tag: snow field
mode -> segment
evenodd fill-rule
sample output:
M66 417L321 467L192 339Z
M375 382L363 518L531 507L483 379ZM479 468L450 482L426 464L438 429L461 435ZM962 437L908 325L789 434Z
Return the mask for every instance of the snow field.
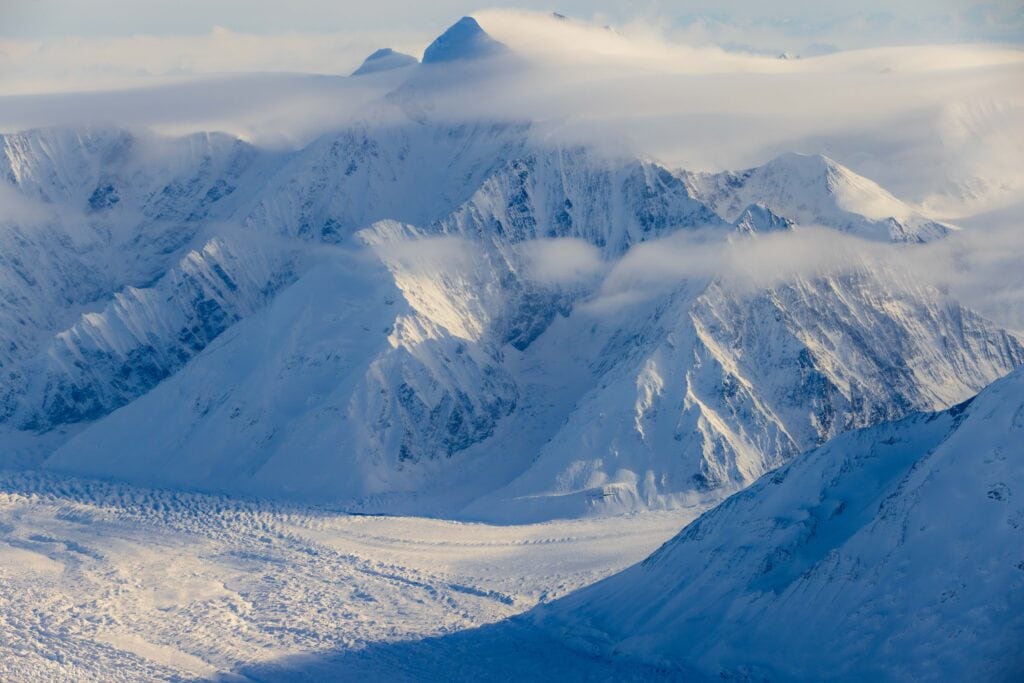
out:
M21 473L0 475L0 679L5 681L234 679L233 671L257 671L287 657L359 652L369 646L437 636L498 621L589 584L642 559L685 524L694 513L661 513L516 526L497 526L428 519L347 515L340 512Z

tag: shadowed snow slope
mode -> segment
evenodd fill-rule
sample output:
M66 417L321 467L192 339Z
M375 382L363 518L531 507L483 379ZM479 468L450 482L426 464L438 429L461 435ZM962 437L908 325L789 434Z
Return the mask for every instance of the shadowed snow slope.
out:
M473 17L464 17L449 28L430 45L426 49L423 56L423 64L431 64L478 59L501 55L508 51L507 47L495 40L485 32Z
M846 434L764 478L698 519L641 564L537 612L536 619L549 632L600 652L614 652L665 665L686 665L714 677L778 680L821 680L825 678L904 680L1014 680L1024 672L1020 650L1024 629L1024 372L1017 371L966 403L949 410Z
M1021 343L930 288L923 288L911 278L882 269L864 268L837 277L797 278L766 289L749 290L726 280L678 288L656 302L644 317L634 309L597 321L584 310L572 313L566 323L579 325L559 343L597 349L587 360L597 376L540 450L531 467L508 486L482 499L470 509L484 516L507 515L527 519L539 509L556 516L576 516L590 511L699 505L718 500L800 453L845 431L898 418L914 410L936 410L965 399L1024 360Z

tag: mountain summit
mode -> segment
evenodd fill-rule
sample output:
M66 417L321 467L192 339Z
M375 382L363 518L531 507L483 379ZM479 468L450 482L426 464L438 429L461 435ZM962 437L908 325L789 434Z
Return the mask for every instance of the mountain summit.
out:
M418 63L418 60L413 56L398 52L390 48L382 48L369 55L358 69L351 74L357 76L402 68Z
M477 21L471 17L463 17L440 36L425 50L422 62L426 64L471 60L496 56L508 52L508 48L503 44L495 40L483 30Z
M823 225L867 239L882 241L921 243L943 238L953 227L925 217L874 182L857 174L826 156L818 154L786 153L761 166L743 171L712 174L686 174L687 183L694 195L727 220L734 221L750 204L760 204L777 215L803 225Z

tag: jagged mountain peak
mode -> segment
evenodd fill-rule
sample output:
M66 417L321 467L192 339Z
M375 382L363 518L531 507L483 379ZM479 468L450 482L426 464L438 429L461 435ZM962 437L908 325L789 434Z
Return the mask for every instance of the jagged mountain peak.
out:
M407 67L418 63L417 59L410 55L398 52L390 48L381 48L367 57L358 69L353 72L352 76L360 76Z
M941 238L956 228L927 218L877 184L822 154L805 154L790 152L781 155L760 166L741 171L712 174L687 174L687 180L694 194L727 220L733 222L752 204L761 204L773 212L798 224L820 224L867 239L897 242L926 242Z
M755 203L748 206L733 223L737 233L744 235L752 235L793 229L792 221L776 214L762 204Z
M493 39L474 18L466 16L451 26L432 43L425 51L422 60L424 64L432 64L473 60L497 56L509 52L507 46Z

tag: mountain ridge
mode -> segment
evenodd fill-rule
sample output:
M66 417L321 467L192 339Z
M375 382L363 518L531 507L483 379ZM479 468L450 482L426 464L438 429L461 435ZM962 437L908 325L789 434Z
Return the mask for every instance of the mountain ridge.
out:
M735 220L740 212L752 203L760 203L773 212L801 224L819 224L871 240L909 242L927 242L942 238L956 228L924 217L872 181L857 175L826 156L819 154L785 153L758 167L739 172L682 174L694 194L728 220Z

